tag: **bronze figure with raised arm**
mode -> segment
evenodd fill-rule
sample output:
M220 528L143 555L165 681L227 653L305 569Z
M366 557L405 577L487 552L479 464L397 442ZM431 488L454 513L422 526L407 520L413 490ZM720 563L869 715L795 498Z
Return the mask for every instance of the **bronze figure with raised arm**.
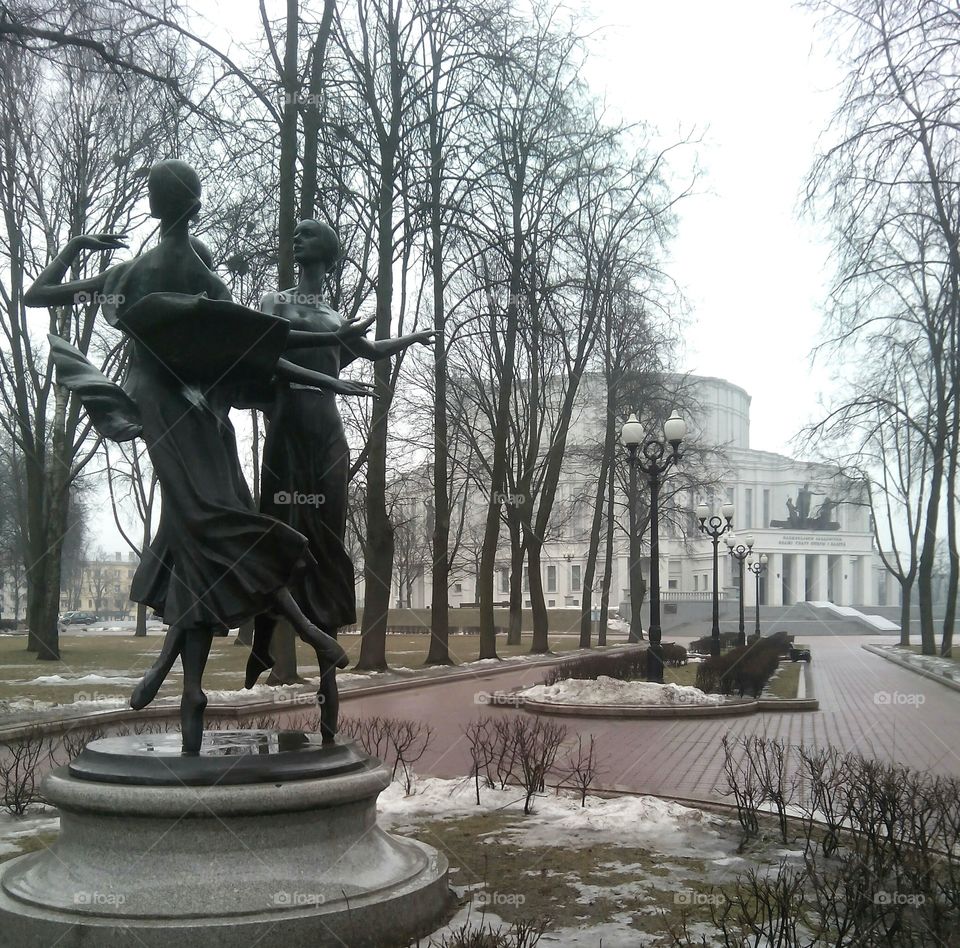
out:
M78 294L101 293L104 316L129 337L129 367L122 388L109 381L75 349L57 337L50 338L59 381L79 396L100 433L115 440L143 437L161 487L162 507L157 534L141 559L131 587L131 598L152 607L170 627L159 659L135 691L130 704L141 708L153 699L178 654L183 662L181 722L184 751L197 754L202 742L205 705L202 678L213 636L263 613L282 615L330 666L346 666L347 658L339 644L305 615L290 592L299 575L314 568L307 538L294 528L256 509L241 470L229 411L239 389L248 384L297 383L347 395L372 396L372 387L318 372L296 359L301 347L325 346L334 350L366 330L363 324L338 325L333 332L313 333L284 319L234 305L224 284L199 257L189 238L190 222L200 210L201 185L193 168L173 158L152 166L148 182L151 213L161 222L158 246L91 278L62 283L70 266L82 251L122 248L122 238L111 234L75 236L42 273L24 298L29 306L62 306L78 302Z
M332 637L340 627L356 622L355 570L344 545L350 454L337 404L331 389L308 388L279 379L272 404L265 410L269 421L263 454L260 508L307 537L310 551L319 568L302 572L291 586L292 596L311 622ZM263 297L263 311L284 316L294 328L317 333L342 333L349 324L325 301L324 284L329 271L340 258L340 242L334 230L326 223L305 219L296 226L293 236L293 255L301 269L298 285ZM299 350L289 358L304 369L338 378L341 370L355 359L385 359L415 344L432 345L434 333L430 330L389 339L371 340L355 335L332 346ZM246 686L251 688L262 673L274 665L269 645L278 619L273 611L256 618L253 646L247 663ZM337 730L338 696L334 669L322 664L318 699L321 709L321 729L324 741L331 742ZM312 503L295 503L300 498L314 499Z

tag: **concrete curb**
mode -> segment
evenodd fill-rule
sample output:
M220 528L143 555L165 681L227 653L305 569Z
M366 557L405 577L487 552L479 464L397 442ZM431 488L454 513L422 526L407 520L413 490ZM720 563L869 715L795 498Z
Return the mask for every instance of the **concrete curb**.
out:
M19 723L0 729L0 740L9 740L36 733L46 735L87 728L93 728L108 724L175 719L179 717L179 702L166 705L152 706L140 711L124 708L119 708L71 717ZM505 661L499 666L484 666L482 671L470 669L439 674L415 676L398 680L372 684L346 685L340 693L341 703L352 699L425 686L507 673L532 668L546 667L586 652L594 653L596 649L584 650L579 649L570 652L554 653L544 659L526 662ZM258 714L285 712L298 708L309 709L317 705L313 690L291 695L286 693L282 702L275 699L253 701L242 704L218 704L211 701L206 712L207 718L243 718ZM636 645L610 646L597 654L615 654L637 646Z
M625 705L611 706L548 702L525 698L518 694L506 692L495 692L487 696L488 700L480 703L521 708L532 713L572 716L618 718L688 718L721 717L768 711L814 711L820 709L816 698L792 699L734 699L721 705L669 706L657 706Z
M936 682L955 691L960 691L960 682L946 677L919 666L901 657L874 645L864 644L863 649L907 670Z

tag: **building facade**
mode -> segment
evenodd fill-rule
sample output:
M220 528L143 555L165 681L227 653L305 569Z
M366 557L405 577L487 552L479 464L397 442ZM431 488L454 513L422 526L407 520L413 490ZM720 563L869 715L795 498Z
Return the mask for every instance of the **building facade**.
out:
M681 498L680 509L664 521L660 533L660 582L664 603L712 599L713 544L699 533L694 511L699 503L707 503L716 513L724 502L734 503L734 533L740 540L751 534L757 556L766 553L769 567L758 583L752 573L744 572L744 602L775 606L827 601L843 606L895 605L900 599L897 584L888 581L874 550L869 508L863 504L856 486L828 467L753 448L750 442L750 395L743 389L720 378L698 377L684 380L688 400L698 408L687 417L689 441L716 451L716 487ZM595 455L603 432L605 398L601 378L583 379L578 413L571 426L566 452L572 461L558 492L558 506L563 512L542 551L542 579L547 607L580 607L582 598L597 473L596 463L583 460ZM629 603L627 534L621 525L615 529L610 586L610 610L625 612ZM405 580L395 591L395 604L424 609L430 602L429 553L419 571L407 569ZM480 557L463 556L449 588L451 607L476 602L476 568ZM739 568L721 541L719 561L719 584L724 598L739 597ZM499 602L509 596L510 544L504 532L495 580L495 593ZM462 508L468 523L461 535L471 537L481 529L486 500L479 491ZM601 578L594 581L593 607L598 607ZM413 506L428 504L429 489L424 484L424 497L413 500ZM623 513L627 498L617 496L617 509ZM649 561L643 560L643 575L649 583Z

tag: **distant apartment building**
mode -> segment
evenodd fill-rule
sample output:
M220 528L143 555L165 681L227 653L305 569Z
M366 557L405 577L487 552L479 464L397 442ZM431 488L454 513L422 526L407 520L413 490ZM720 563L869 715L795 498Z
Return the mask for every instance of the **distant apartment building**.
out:
M61 589L60 606L61 612L72 611L91 612L104 619L123 619L135 617L137 605L128 598L133 575L139 563L138 557L133 552L115 553L82 560Z

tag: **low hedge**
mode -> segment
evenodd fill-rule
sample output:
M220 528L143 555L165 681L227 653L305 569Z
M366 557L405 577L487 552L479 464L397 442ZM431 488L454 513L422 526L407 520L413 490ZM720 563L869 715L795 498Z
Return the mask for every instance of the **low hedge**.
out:
M713 640L712 635L699 638L689 643L689 651L701 654L710 654L712 649L712 644ZM720 645L722 649L736 647L738 643L738 632L721 632L720 637Z
M567 679L595 680L602 675L621 680L637 679L646 677L646 649L637 648L622 653L585 655L570 659L553 666L546 673L543 683L549 685Z
M737 694L742 697L748 693L757 698L778 666L781 655L790 647L786 640L786 633L781 632L761 639L748 645L735 647L718 656L711 656L699 666L695 686L704 691L730 695Z
M647 673L647 649L636 648L626 652L614 654L593 654L580 656L566 660L550 668L544 678L544 684L548 685L567 679L596 680L600 675L622 680L633 680L645 678ZM679 666L687 663L687 651L684 647L671 643L663 643L662 648L662 656L665 665Z

